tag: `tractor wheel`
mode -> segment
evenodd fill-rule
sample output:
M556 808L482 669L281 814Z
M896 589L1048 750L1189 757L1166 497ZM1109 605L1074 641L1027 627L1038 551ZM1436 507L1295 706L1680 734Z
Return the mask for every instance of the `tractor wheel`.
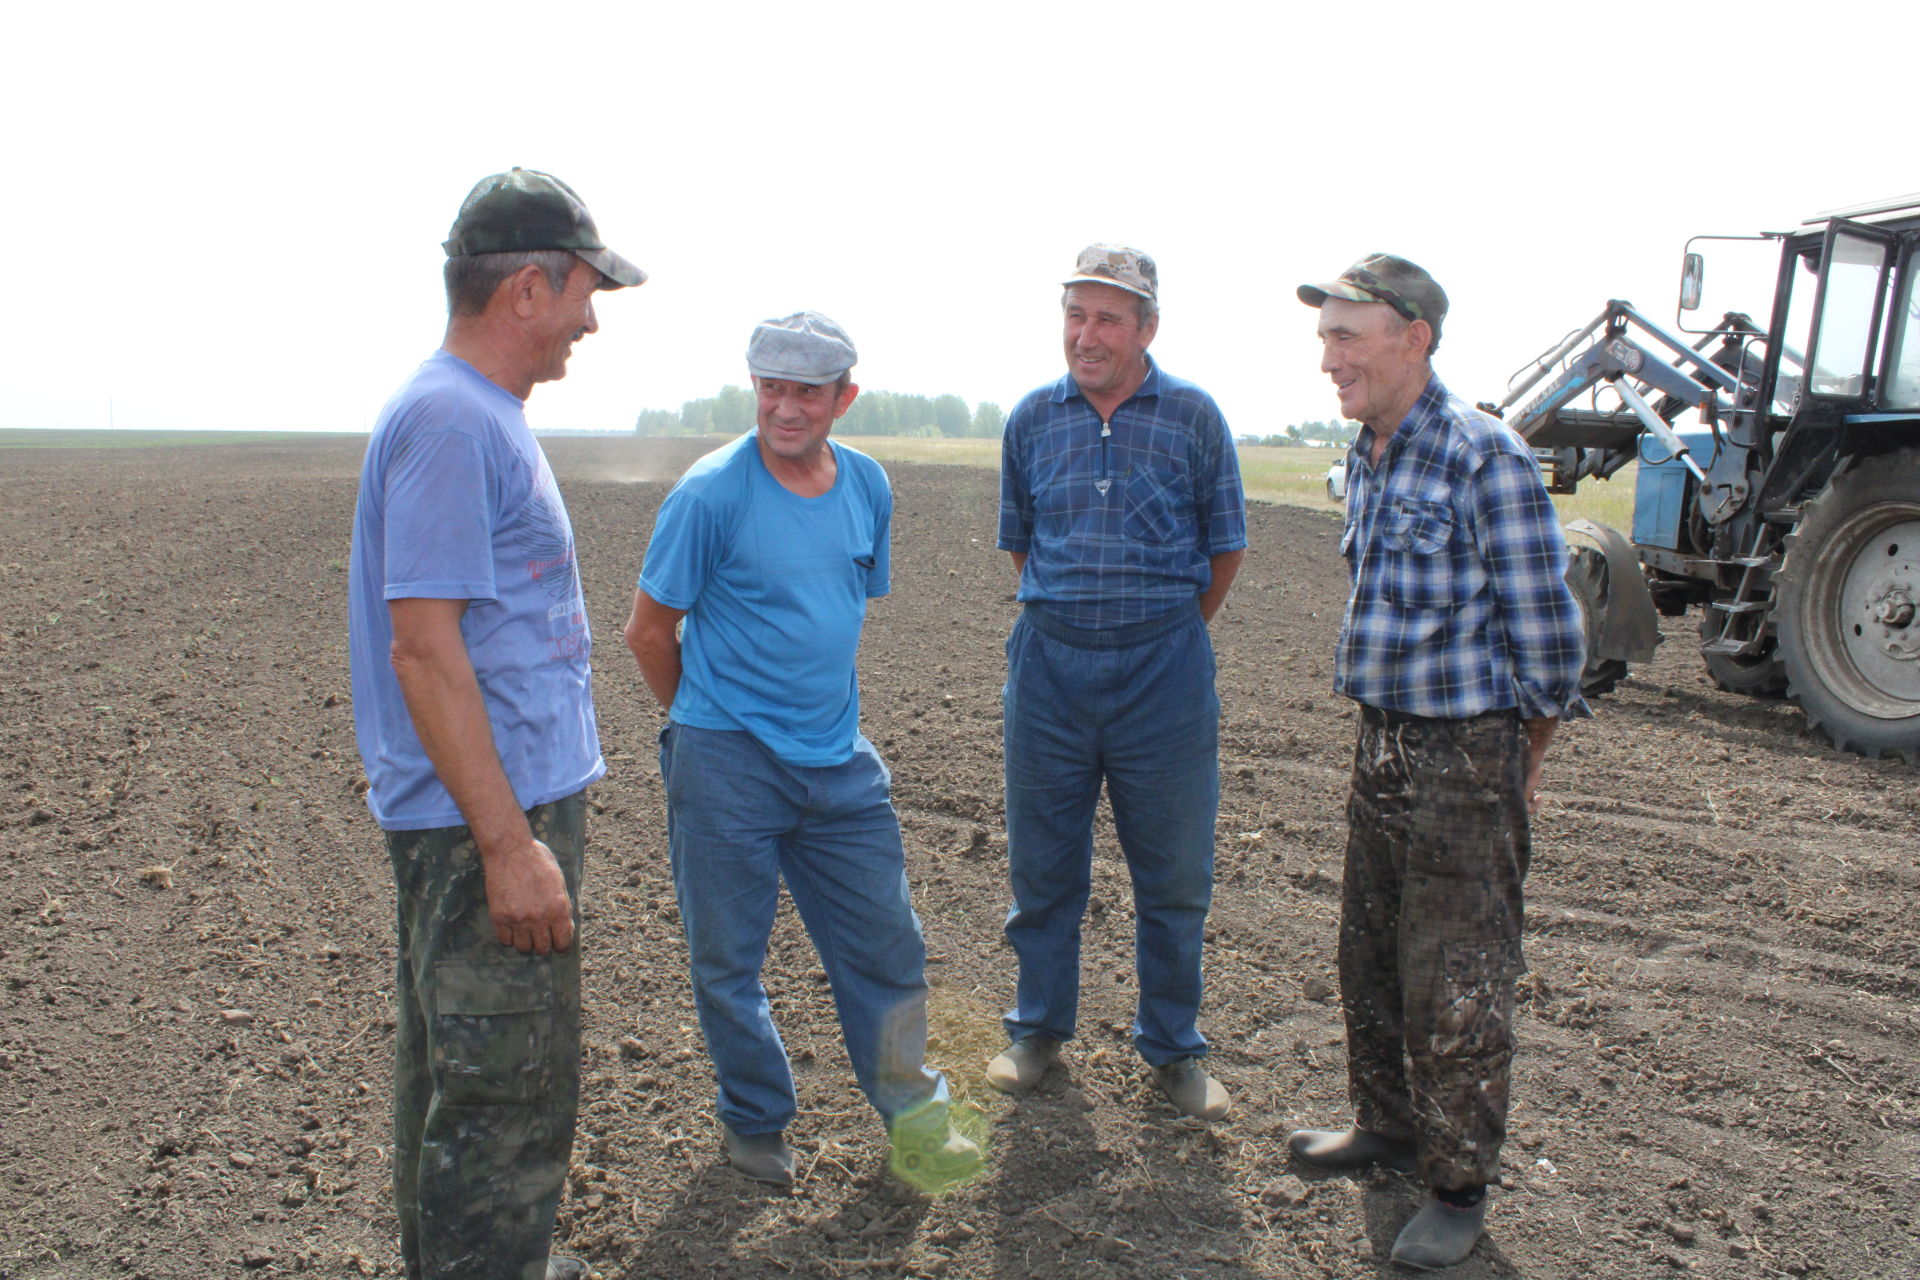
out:
M1627 663L1618 659L1604 659L1596 656L1598 640L1604 625L1610 598L1610 579L1606 555L1596 548L1582 545L1569 548L1569 557L1565 580L1581 610L1587 655L1581 679L1582 694L1595 696L1609 692L1628 674Z
M1702 654L1707 669L1716 686L1725 691L1757 697L1779 698L1785 696L1786 678L1776 647L1770 647L1763 656L1748 658L1719 654ZM1707 606L1701 619L1700 632L1703 641L1718 637L1721 618L1718 612Z
M1805 505L1801 520L1785 540L1785 556L1774 578L1773 622L1789 695L1836 745L1872 757L1890 753L1920 764L1920 450L1909 449L1863 461L1836 475L1822 492Z

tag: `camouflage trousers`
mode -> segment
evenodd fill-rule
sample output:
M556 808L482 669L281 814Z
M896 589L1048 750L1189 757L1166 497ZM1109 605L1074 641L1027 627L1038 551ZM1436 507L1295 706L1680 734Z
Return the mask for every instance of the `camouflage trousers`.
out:
M580 947L545 957L522 954L496 940L487 904L482 863L467 827L386 833L398 900L397 1024L394 1081L394 1193L408 1280L543 1280L557 1207L570 1160L579 1088L580 1032ZM534 836L549 845L565 877L575 908L576 940L584 838L584 792L528 811Z
M1510 711L1457 720L1421 718L1363 706L1353 773L1338 960L1349 1051L1349 1087L1358 1125L1377 1134L1414 1143L1427 1185L1449 1190L1496 1181L1506 1126L1513 1047L1514 982L1524 968L1521 952L1524 880L1530 859L1530 833L1524 798L1525 728Z

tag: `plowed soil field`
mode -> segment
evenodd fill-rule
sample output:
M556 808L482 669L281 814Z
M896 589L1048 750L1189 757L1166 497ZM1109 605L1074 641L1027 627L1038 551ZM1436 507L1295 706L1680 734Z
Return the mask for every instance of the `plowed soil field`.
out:
M1235 1109L1212 1128L1180 1120L1152 1092L1125 1038L1133 1000L1130 896L1109 826L1099 832L1080 1038L1037 1095L1012 1104L983 1086L1013 974L998 928L1005 909L998 700L1013 582L993 539L996 479L984 470L896 467L895 594L875 606L862 654L866 729L893 765L915 896L933 954L935 1057L991 1121L993 1171L975 1184L929 1199L889 1179L881 1127L853 1089L821 970L791 912L782 910L766 978L800 1078L799 1188L769 1195L721 1168L708 1071L692 1011L667 865L653 738L660 719L618 637L655 507L697 445L555 438L547 443L575 521L598 652L596 687L610 776L594 790L588 881L585 1097L561 1237L608 1277L1343 1277L1396 1275L1384 1254L1418 1190L1396 1175L1301 1181L1284 1156L1289 1128L1344 1120L1344 1066L1333 957L1353 710L1330 692L1331 650L1344 594L1334 511L1259 507L1241 581L1215 627L1224 715L1219 866L1203 1024ZM397 1274L387 1170L393 895L354 747L346 659L346 554L361 441L312 439L167 449L9 450L0 461L0 1279ZM1455 1274L1467 1277L1912 1277L1920 1273L1920 915L1914 771L1831 751L1790 706L1716 691L1691 649L1692 619L1671 620L1662 654L1558 738L1535 839L1513 1132L1486 1240Z

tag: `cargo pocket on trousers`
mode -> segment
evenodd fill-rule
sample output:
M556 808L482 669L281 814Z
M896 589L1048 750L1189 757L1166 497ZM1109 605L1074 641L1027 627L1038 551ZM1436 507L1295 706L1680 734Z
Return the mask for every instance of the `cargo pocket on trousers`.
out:
M1442 1057L1480 1059L1511 1053L1513 1043L1514 981L1526 970L1519 938L1502 941L1447 944L1444 950L1443 1004L1434 1025L1435 1051Z
M433 1071L441 1100L445 1105L474 1106L526 1103L542 1096L551 1088L552 1021L556 1002L551 971L546 960L489 964L446 962L433 966Z

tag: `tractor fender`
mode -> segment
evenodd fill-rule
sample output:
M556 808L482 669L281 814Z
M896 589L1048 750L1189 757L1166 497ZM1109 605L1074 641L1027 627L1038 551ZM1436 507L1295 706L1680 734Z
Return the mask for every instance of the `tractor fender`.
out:
M1566 534L1584 537L1596 544L1606 559L1608 571L1608 604L1596 644L1596 657L1640 664L1651 660L1661 639L1655 607L1635 548L1618 530L1584 519L1575 519L1564 526Z

